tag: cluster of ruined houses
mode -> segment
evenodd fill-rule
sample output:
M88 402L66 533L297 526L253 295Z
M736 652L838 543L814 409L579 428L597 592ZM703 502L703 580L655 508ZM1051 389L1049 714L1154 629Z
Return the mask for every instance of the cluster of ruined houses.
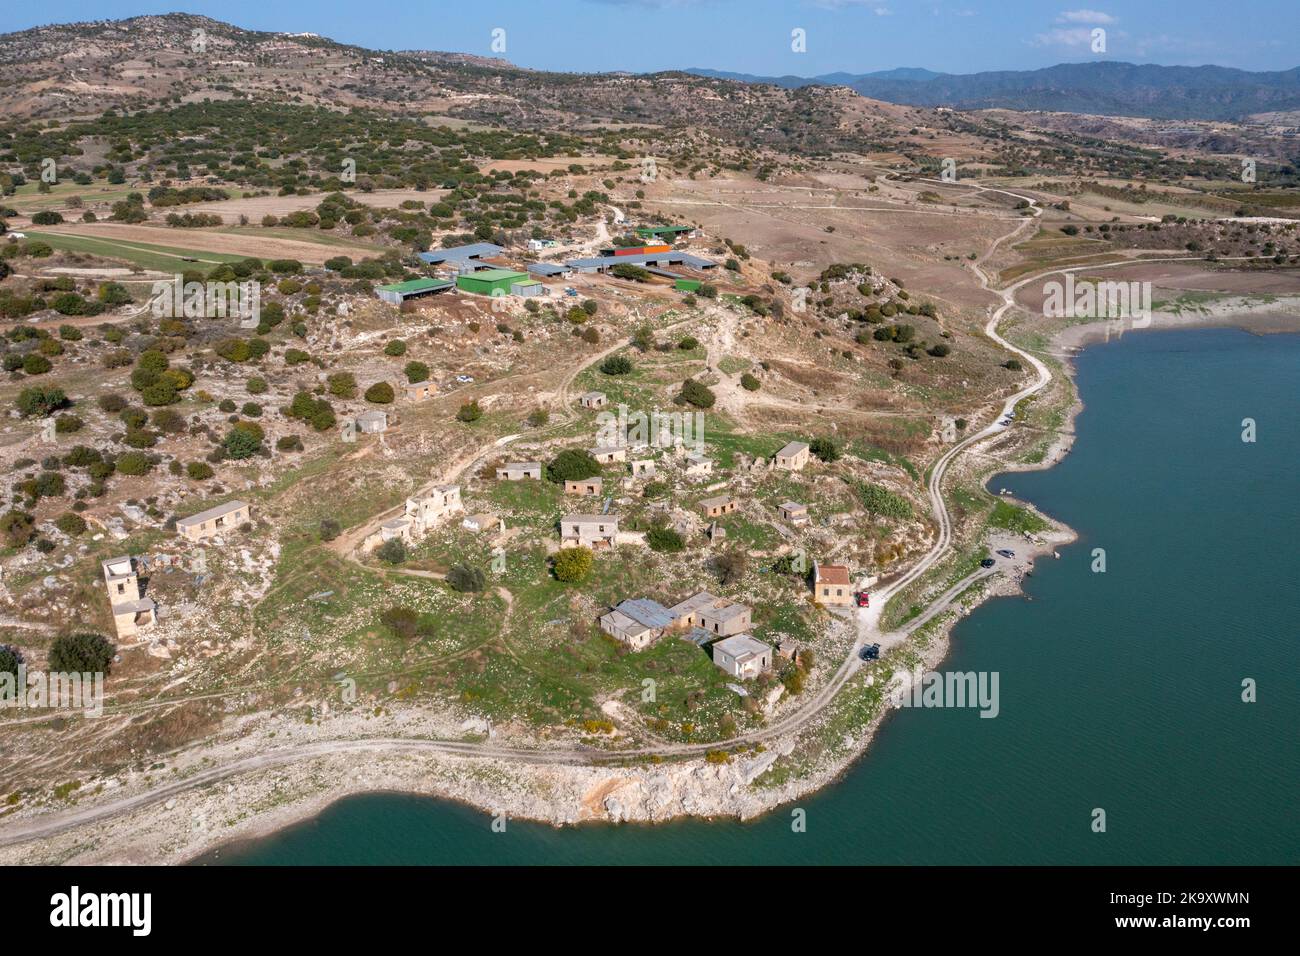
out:
M118 638L130 637L157 622L157 607L155 602L145 595L139 579L137 559L128 555L101 561L101 567ZM176 521L176 533L191 541L199 542L216 537L249 521L251 517L251 508L245 501L234 500Z
M713 662L731 676L742 679L753 678L772 666L775 649L747 633L752 625L752 611L749 606L704 592L700 592L671 607L666 607L653 599L643 598L624 600L598 619L603 631L635 650L642 650L667 633L673 633L702 647L709 643ZM793 647L782 647L781 651L792 657Z
M623 600L599 619L600 628L635 651L642 650L667 633L674 633L702 647L708 645L714 663L732 676L743 679L753 678L771 666L775 654L794 659L794 644L780 644L776 649L748 634L752 626L752 611L749 606L704 592L700 592L671 607L666 607L653 599L641 598ZM855 601L848 566L813 563L813 587L816 600L822 604L849 605Z

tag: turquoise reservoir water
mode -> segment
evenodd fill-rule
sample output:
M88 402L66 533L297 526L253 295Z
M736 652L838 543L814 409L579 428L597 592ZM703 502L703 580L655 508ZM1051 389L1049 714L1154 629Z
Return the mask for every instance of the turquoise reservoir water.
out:
M771 863L1136 864L1296 863L1300 858L1300 820L1294 805L1300 778L1300 679L1296 653L1300 602L1300 508L1296 501L1300 463L1300 336L1257 337L1228 329L1135 334L1087 349L1077 363L1085 406L1074 451L1050 471L993 479L1078 529L1081 538L1057 560L1041 560L1024 597L991 601L958 625L946 670L998 671L1002 710L996 719L980 719L974 710L903 710L889 718L866 756L837 784L797 804L807 812L807 832L793 833L789 806L751 823L693 821L657 826L592 825L562 830L511 821L505 833L491 833L488 817L465 807L420 797L381 793L342 800L320 816L255 843L225 848L215 862L253 864ZM1242 680L1257 681L1258 702L1242 703ZM1243 418L1257 421L1257 442L1241 441ZM1091 831L1093 808L1106 812L1106 833ZM1094 548L1105 548L1106 573L1092 572Z

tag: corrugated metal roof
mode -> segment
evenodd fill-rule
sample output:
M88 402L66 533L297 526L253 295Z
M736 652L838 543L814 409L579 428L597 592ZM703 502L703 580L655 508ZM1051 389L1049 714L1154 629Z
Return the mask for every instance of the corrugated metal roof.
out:
M616 609L644 626L657 629L669 627L674 622L674 617L668 609L652 599L629 599L621 602Z
M527 271L536 275L547 276L553 276L562 275L570 270L567 267L562 265L550 263L530 263L526 265Z
M635 254L613 257L583 258L567 261L566 265L575 268L597 268L607 269L619 264L628 264L639 265L647 263L663 263L674 264L679 263L696 269L707 269L717 266L715 262L688 253L669 251L659 253Z
M451 288L452 282L445 280L437 280L429 278L419 278L397 283L376 287L380 291L404 293Z
M476 243L467 245L419 253L418 257L427 263L434 264L446 262L494 256L504 252L504 248L491 243Z

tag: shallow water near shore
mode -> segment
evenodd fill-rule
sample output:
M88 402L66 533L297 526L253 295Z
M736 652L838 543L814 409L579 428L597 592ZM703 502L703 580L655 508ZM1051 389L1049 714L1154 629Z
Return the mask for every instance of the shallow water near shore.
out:
M944 671L999 672L1000 714L983 720L975 709L904 709L888 718L867 753L839 782L797 804L806 814L806 832L793 832L788 805L750 823L692 820L659 825L592 825L563 829L516 821L494 834L487 815L462 805L401 793L344 798L317 816L260 840L228 846L198 862L229 864L856 864L1280 864L1300 861L1300 820L1293 808L1300 772L1300 672L1296 665L1300 593L1300 336L1203 329L1138 333L1087 348L1076 361L1084 406L1072 452L1052 470L996 476L989 487L1006 488L1077 530L1080 541L1039 562L1023 597L994 599L957 625ZM1257 703L1241 701L1246 678L1257 682ZM1257 441L1241 441L1244 418L1256 421ZM1093 572L1096 548L1105 549L1106 572ZM1105 833L1092 831L1096 809L1105 810Z

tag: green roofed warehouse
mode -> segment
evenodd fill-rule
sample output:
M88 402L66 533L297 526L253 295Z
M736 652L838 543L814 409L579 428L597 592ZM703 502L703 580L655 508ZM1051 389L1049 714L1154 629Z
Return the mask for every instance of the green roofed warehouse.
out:
M407 299L425 296L444 291L452 287L452 282L427 278L419 278L377 287L376 294L380 299L391 304L399 305Z
M537 294L540 290L540 285L526 273L502 269L485 269L473 273L461 274L456 277L457 288L466 292L483 295L500 295L517 294L522 295Z

